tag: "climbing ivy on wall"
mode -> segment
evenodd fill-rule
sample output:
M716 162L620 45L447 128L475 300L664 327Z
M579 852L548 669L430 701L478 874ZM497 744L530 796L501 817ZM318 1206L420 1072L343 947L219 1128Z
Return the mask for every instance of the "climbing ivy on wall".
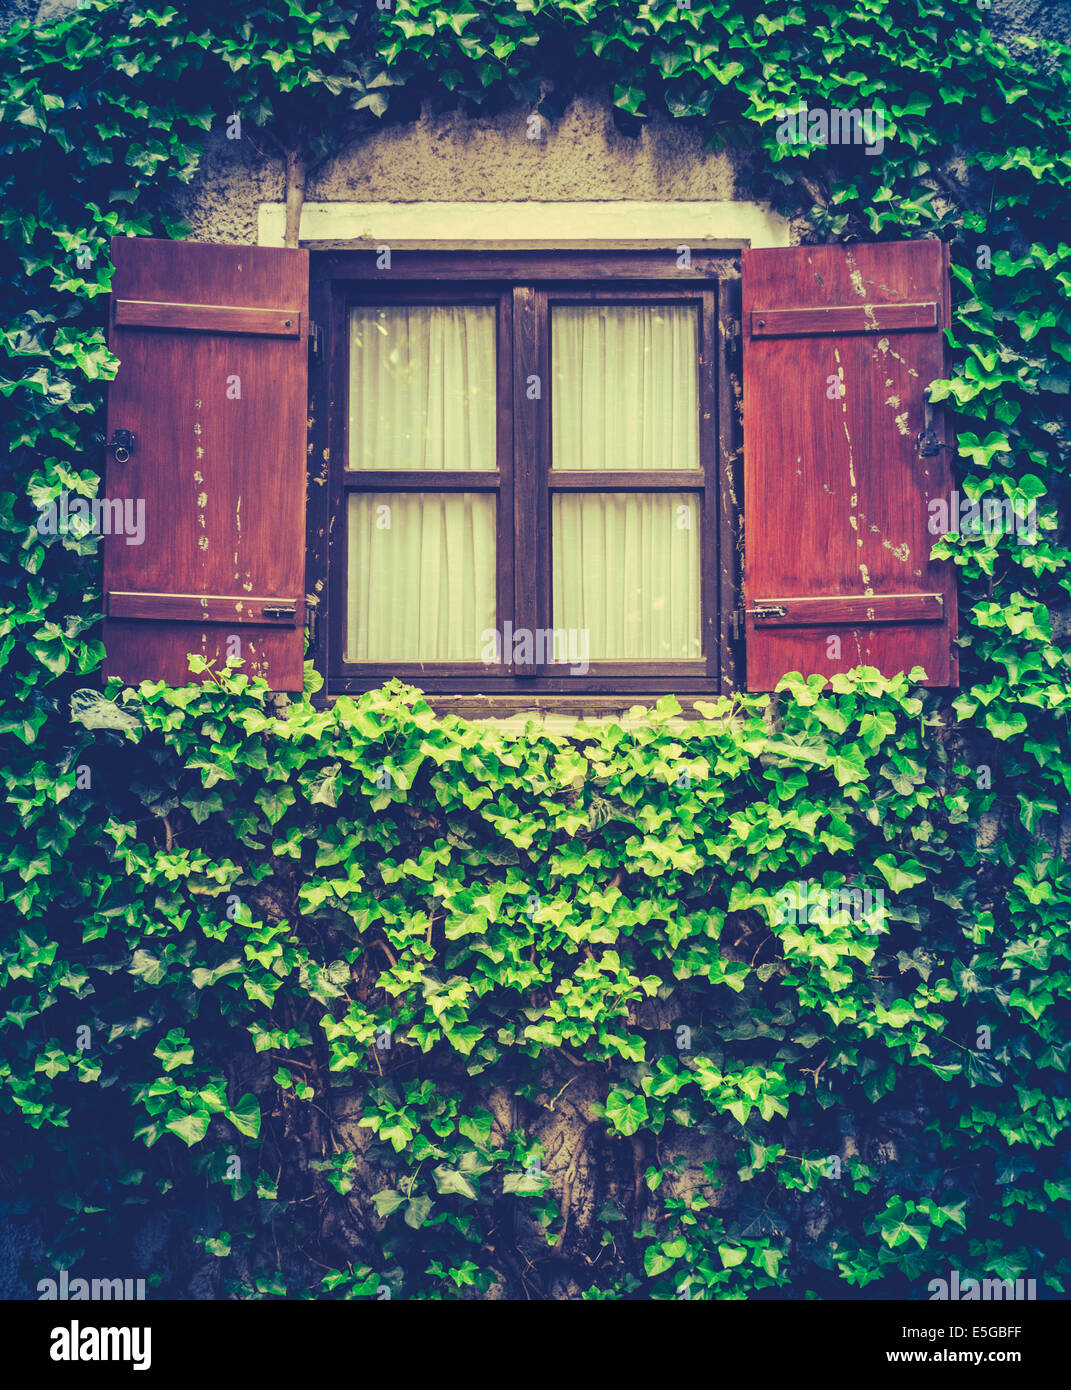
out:
M1068 110L1070 49L1021 39L1002 46L973 0L659 4L399 1L392 7L282 4L145 8L94 0L46 28L15 24L0 45L0 206L5 464L1 721L8 849L2 861L0 1072L5 1210L42 1234L22 1273L30 1282L64 1265L110 1274L125 1247L158 1293L394 1297L923 1297L935 1277L1036 1278L1041 1297L1068 1291L1068 1037L1070 870L1052 849L1071 797L1068 551L1061 541L1071 379ZM698 124L710 144L740 145L765 196L827 240L935 235L953 244L955 374L932 389L958 411L958 484L965 498L1037 505L1034 539L965 527L935 542L960 569L963 690L951 700L916 685L922 675L788 679L777 696L713 701L685 726L671 697L642 719L515 735L437 715L402 686L315 708L316 681L283 712L244 674L208 671L205 686L100 690L98 540L39 531L37 516L62 491L91 498L101 484L89 438L115 365L103 333L112 234L180 236L173 191L195 176L204 136L237 112L256 141L317 157L429 104L484 115L518 102L554 121L578 91L604 92L626 134L658 111ZM884 152L778 141L786 108L881 110ZM829 901L838 888L886 894L884 931Z

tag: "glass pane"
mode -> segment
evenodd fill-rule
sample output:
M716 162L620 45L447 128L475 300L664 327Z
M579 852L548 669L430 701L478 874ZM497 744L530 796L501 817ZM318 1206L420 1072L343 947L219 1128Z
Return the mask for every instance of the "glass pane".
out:
M552 500L553 626L587 633L589 660L639 661L697 659L702 656L699 547L700 503L698 493L554 493Z
M552 307L552 427L553 467L562 470L600 469L605 470L698 469L699 465L698 340L698 305L692 304L648 306L610 305Z
M440 306L354 307L350 312L349 468L369 470L492 470L496 468L496 322L494 306Z
M496 624L496 495L489 493L459 492L446 493L380 492L350 494L348 501L348 579L346 661L480 661L487 634Z

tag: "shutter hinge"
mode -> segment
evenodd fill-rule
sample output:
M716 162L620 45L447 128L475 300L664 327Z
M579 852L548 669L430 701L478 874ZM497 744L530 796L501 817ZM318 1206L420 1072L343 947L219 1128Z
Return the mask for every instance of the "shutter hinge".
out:
M310 319L308 339L310 356L317 365L322 361L323 347L323 330L319 324Z
M932 404L928 400L924 406L924 417L923 428L917 437L916 446L918 453L923 457L932 457L937 455L942 448L950 448L951 446L937 438L934 428L934 413Z
M728 352L733 366L739 362L742 350L742 331L740 319L734 315L729 321L729 335Z
M308 649L315 654L318 648L319 628L319 598L314 595L306 594L306 617L305 626Z
M922 457L932 457L937 455L941 449L950 447L947 443L938 440L935 433L932 429L927 428L920 432L916 446L919 453Z

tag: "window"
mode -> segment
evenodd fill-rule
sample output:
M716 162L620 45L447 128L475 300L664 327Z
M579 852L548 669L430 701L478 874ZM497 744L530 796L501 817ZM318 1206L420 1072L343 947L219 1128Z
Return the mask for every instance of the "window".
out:
M719 392L725 389L730 287L740 274L729 257L704 257L685 270L670 254L489 256L412 252L402 267L381 271L368 254L313 257L313 295L329 328L322 389L334 403L321 431L331 464L326 520L329 623L325 646L329 690L359 692L396 676L437 694L511 696L524 703L580 695L655 695L667 691L717 692L721 686L729 586L718 581L729 473L722 451L732 421L719 419Z
M145 517L143 534L105 536L102 580L106 676L188 683L190 652L221 667L234 658L273 690L300 691L310 655L332 694L369 689L396 675L424 688L440 708L475 714L542 707L573 715L612 712L669 692L688 699L744 688L768 692L791 670L828 677L863 664L888 675L918 666L938 688L957 682L955 568L931 557L933 509L951 511L953 436L943 407L927 401L927 384L948 374L949 248L937 240L746 249L736 258L707 252L397 252L388 271L383 255L116 238L109 342L122 364L109 390L106 498Z

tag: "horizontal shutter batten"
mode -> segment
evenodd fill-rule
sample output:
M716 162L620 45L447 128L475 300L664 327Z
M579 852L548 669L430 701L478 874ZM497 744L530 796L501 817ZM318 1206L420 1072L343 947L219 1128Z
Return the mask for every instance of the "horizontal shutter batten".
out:
M764 627L872 623L940 621L944 618L944 596L938 593L853 595L757 599L753 615L757 626Z
M304 601L296 597L283 598L138 592L132 591L109 591L106 596L107 614L110 618L187 622L251 623L295 627Z
M751 316L751 332L754 337L796 336L802 335L846 333L884 333L909 330L934 329L937 325L937 302L905 304L869 304L812 308L753 309Z
M120 299L115 303L115 322L117 327L180 330L205 333L252 334L261 336L300 337L302 330L302 314L300 310L285 308L263 308L126 300Z

